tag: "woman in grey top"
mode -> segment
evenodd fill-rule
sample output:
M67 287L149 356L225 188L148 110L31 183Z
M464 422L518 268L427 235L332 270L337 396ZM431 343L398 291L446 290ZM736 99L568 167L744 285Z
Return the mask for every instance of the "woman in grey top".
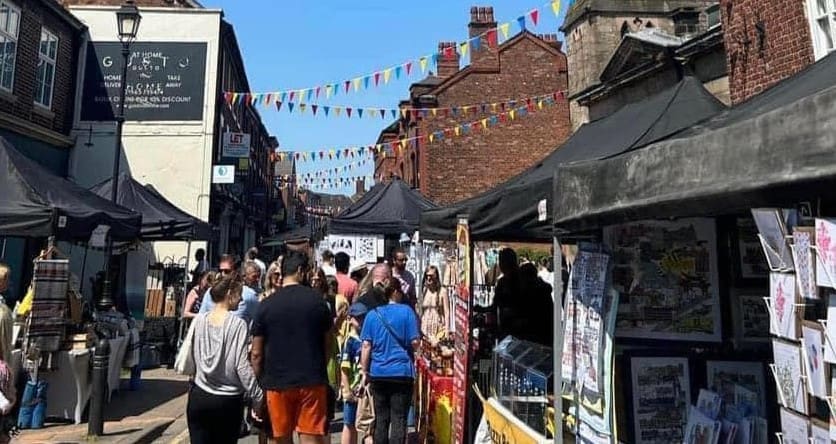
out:
M264 398L248 359L249 333L247 323L231 313L230 307L236 308L241 300L243 284L237 275L225 277L213 286L210 293L214 306L210 312L199 314L194 320L192 351L196 370L188 401L187 417L190 436L192 444L214 443L221 444L237 442L246 396L252 400L254 407L260 406Z

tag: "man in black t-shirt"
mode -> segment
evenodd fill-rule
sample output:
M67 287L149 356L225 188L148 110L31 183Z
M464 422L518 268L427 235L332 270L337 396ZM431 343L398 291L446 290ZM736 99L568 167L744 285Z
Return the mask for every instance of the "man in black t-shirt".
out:
M253 368L264 390L273 436L279 443L291 443L294 430L298 433L302 444L319 443L327 428L327 355L331 353L328 335L333 326L333 318L326 302L321 294L305 285L310 266L307 255L300 252L289 252L282 263L283 286L276 294L266 299L259 305L252 327L253 341L251 355Z

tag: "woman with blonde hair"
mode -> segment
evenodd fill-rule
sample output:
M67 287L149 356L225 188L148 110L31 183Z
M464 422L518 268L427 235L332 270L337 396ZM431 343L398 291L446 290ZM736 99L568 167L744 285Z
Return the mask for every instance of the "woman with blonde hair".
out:
M281 257L279 260L275 261L270 264L264 277L263 290L259 297L259 302L271 296L275 292L279 290L282 286Z

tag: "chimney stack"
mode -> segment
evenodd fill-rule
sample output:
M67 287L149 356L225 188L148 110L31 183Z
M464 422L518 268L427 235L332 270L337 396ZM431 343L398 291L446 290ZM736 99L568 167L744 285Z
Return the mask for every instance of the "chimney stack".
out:
M444 79L456 74L459 70L460 57L456 42L440 42L438 45L438 55L439 53L437 64L438 77ZM452 48L452 50L447 50L447 48Z
M493 29L496 35L497 22L495 21L493 7L482 7L472 6L470 12L471 20L468 26L469 34L470 39L480 36L480 44L478 50L473 50L472 45L470 53L471 65L475 67L486 68L498 68L499 61L496 47L491 48L488 41L487 33Z
M562 50L562 41L558 40L557 34L539 34L538 37L545 42L559 51Z

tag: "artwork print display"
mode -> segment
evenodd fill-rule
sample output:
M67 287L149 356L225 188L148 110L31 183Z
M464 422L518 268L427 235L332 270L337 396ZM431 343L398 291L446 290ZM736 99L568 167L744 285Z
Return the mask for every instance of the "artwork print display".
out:
M818 290L816 280L812 246L814 237L814 231L812 228L801 227L794 229L792 250L800 299L818 299Z
M828 304L826 322L826 330L824 346L824 361L836 365L836 292L830 291L827 294Z
M814 322L805 321L802 326L802 344L804 352L802 356L804 359L808 390L811 395L821 399L825 399L829 396L827 384L829 375L828 366L824 361L824 330L820 325Z
M737 221L737 243L740 262L740 277L744 279L761 279L767 277L770 270L758 235L758 230L752 219L746 218L739 218Z
M752 209L751 211L754 221L758 228L761 243L769 266L772 271L792 271L793 267L791 250L787 238L788 232L784 221L782 209Z
M631 372L633 392L632 403L634 434L633 442L637 444L665 444L683 441L689 406L691 405L689 368L687 358L675 357L632 357L631 362Z
M716 258L716 237L715 222L711 219L683 219L676 221L645 221L605 228L604 236L613 253L613 286L621 295L617 318L616 337L715 342L721 341L721 321Z
M813 419L810 425L810 444L831 444L831 441L829 433L829 427L827 423L819 420Z
M836 288L836 220L832 219L815 219L816 265L815 273L817 286Z
M739 290L733 295L734 307L734 324L735 336L738 344L746 342L765 342L769 340L771 336L770 320L769 311L764 299L768 293L760 290L747 291Z
M799 415L786 409L782 408L780 414L782 441L783 444L809 444L809 432L808 434L809 422L807 417Z
M707 388L718 394L722 400L723 417L728 420L735 421L752 416L766 416L766 388L763 363L751 361L706 361Z
M770 274L770 305L772 312L772 318L771 331L774 335L793 340L798 339L798 317L797 312L799 308L797 303L795 279L793 274L774 272Z
M686 427L685 436L682 442L685 444L713 444L717 443L721 432L722 423L712 418L707 415L697 407L691 406L689 408L688 422Z
M772 368L778 392L778 402L785 407L807 415L807 389L802 377L803 376L801 349L799 345L780 340L773 340L773 353L774 363Z

